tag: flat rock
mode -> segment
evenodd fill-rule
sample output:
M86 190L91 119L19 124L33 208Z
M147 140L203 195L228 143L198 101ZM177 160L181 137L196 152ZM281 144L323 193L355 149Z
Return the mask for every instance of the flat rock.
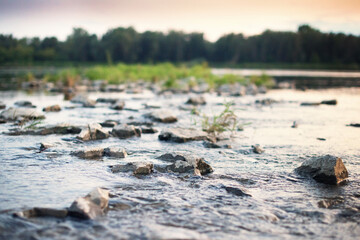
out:
M103 157L104 153L104 148L100 147L94 147L96 148L91 148L74 152L71 154L80 158L87 159L99 159Z
M135 176L136 175L147 175L153 172L153 164L148 162L135 162L131 163L128 163L124 165L124 164L115 165L111 167L111 171L114 173L123 172L133 172Z
M20 118L33 119L31 120L40 119L45 119L45 115L41 113L36 111L35 109L25 108L10 108L1 112L0 117L7 120L12 120L12 121L16 120Z
M111 120L107 120L99 124L103 127L107 127L112 128L118 125L119 123L116 121Z
M160 156L157 159L172 163L164 168L165 171L168 171L180 173L192 173L196 175L205 175L209 173L213 172L213 170L211 166L202 158L196 155L188 154L190 153L184 152L179 151L177 152L171 153L167 153Z
M33 130L12 129L8 132L4 134L11 135L44 135L59 134L63 135L68 134L78 134L81 132L81 128L77 126L73 126L68 124L58 124L60 125L50 126L40 127Z
M42 111L47 112L57 112L61 111L61 107L57 104L55 105L48 106L42 109L44 110Z
M96 217L104 215L108 207L109 195L109 191L104 189L98 188L95 189L95 190L91 192L86 196L77 198L72 204L68 210L68 215L84 219L95 219Z
M98 98L96 101L96 102L101 103L106 103L115 104L118 100L119 99L111 98Z
M37 107L35 106L29 101L18 101L13 104L19 107L29 108L33 108Z
M162 131L158 136L159 140L164 141L170 141L180 143L182 143L190 141L194 141L207 140L207 133L203 131L189 128L170 128Z
M241 189L233 187L224 186L224 188L226 191L227 192L237 196L246 197L250 197L252 196L242 191Z
M140 137L141 135L141 128L133 126L133 125L122 124L115 126L112 130L112 135L114 135L114 136L122 139L129 138L135 136Z
M109 137L109 132L103 129L101 125L97 123L90 123L92 124L88 124L87 127L84 128L77 137L79 139L84 140L82 141L96 140L105 139Z
M144 126L145 127L141 127L141 130L143 134L153 134L158 132L158 131L157 129L152 127L148 127Z
M360 127L360 123L352 123L346 126L356 127Z
M125 105L125 102L122 100L118 100L113 104L112 104L110 108L116 110L123 110Z
M2 102L0 102L0 109L5 109L6 108L6 104L5 104Z
M60 209L44 208L36 207L31 209L15 213L14 216L23 218L27 218L46 217L63 218L67 217L68 213L69 212L65 209Z
M117 158L125 158L127 155L127 153L125 149L120 147L109 147L104 149L104 156L112 157Z
M322 103L318 102L303 102L299 105L302 106L318 106Z
M295 171L302 175L307 175L311 177L315 180L322 183L333 185L339 184L348 178L348 172L345 166L340 158L330 155L326 155L324 156L311 158L303 162L301 166L295 169Z
M173 123L177 121L177 117L174 114L167 110L157 110L159 111L155 111L149 114L144 115L154 120L155 121L165 123Z
M337 100L335 99L331 100L325 100L321 101L321 104L330 105L337 105Z
M202 96L193 96L195 97L191 97L187 100L186 104L197 105L205 105L206 103L206 101L204 97Z

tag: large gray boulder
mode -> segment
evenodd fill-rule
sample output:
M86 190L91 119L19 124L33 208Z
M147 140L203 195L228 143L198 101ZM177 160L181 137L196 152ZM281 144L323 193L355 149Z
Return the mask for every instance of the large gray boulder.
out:
M68 215L75 217L86 219L95 219L96 217L104 215L108 207L109 195L109 191L101 188L96 188L96 189L89 193L87 196L78 198L74 201L68 210Z
M203 131L190 128L170 128L162 131L158 136L159 140L164 141L170 141L180 143L182 143L190 141L197 141L204 140L208 139L207 133Z
M165 123L173 123L177 121L178 120L176 116L168 110L158 110L151 113L145 115L145 116L150 118L155 121Z
M141 128L133 126L134 125L121 124L119 125L118 125L113 128L111 133L116 137L123 139L129 138L135 136L140 137L142 132L141 133Z
M324 156L311 158L302 163L303 164L294 171L302 175L307 175L311 177L315 180L319 182L327 184L336 185L342 182L348 178L348 172L346 168L341 159L341 158L330 155L326 155Z
M88 124L87 127L84 128L77 137L79 139L84 140L82 141L96 140L105 139L109 137L109 133L108 131L103 129L101 125L97 123L90 123L92 124Z
M5 109L2 113L1 111L0 117L7 120L11 120L13 121L17 120L21 118L25 118L31 120L40 119L44 119L45 117L45 115L36 111L35 109L27 108L10 108L6 110Z
M202 158L196 155L190 154L186 152L183 152L179 151L177 152L164 154L158 157L158 159L168 162L170 162L173 164L167 165L165 168L159 169L162 170L174 172L181 173L190 173L196 175L205 175L210 173L214 171L213 170L211 166Z

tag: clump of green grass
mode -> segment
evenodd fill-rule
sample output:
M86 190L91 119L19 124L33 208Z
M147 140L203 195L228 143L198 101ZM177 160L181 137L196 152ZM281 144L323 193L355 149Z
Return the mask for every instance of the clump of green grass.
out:
M264 86L268 88L271 88L275 86L275 80L269 76L263 73L263 74L259 76L255 75L251 76L250 78L250 82L253 83L258 86Z
M213 134L215 135L221 133L225 131L232 131L236 130L236 127L238 123L238 119L234 112L231 108L232 104L231 102L229 102L225 103L225 109L218 115L211 117L205 115L203 116L202 125L203 130L209 133L209 134Z

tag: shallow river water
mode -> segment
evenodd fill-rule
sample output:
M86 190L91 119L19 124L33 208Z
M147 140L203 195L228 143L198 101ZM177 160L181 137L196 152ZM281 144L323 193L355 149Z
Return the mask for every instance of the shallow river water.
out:
M360 89L350 89L297 91L293 90L274 90L264 95L237 97L223 97L205 93L206 105L198 107L199 111L210 116L220 112L224 109L223 102L234 101L233 108L245 130L233 133L232 149L210 149L203 146L202 142L174 143L158 141L158 134L144 134L139 138L122 139L114 138L83 143L74 140L75 135L16 136L0 135L0 239L221 239L357 239L360 235L360 129L345 125L360 121ZM201 116L192 115L190 111L179 110L179 106L183 106L190 95L157 96L148 91L142 94L110 93L91 93L89 98L111 97L124 99L128 110L114 111L105 104L97 104L95 108L64 108L75 104L63 101L63 96L42 93L0 92L0 100L9 107L19 100L30 100L40 112L43 107L53 104L60 104L64 109L58 113L47 113L43 125L62 123L80 125L112 119L122 123L145 120L142 115L153 110L144 109L143 103L155 102L175 113L179 119L178 123L154 125L160 130L167 127L176 126L201 128ZM204 157L214 170L212 174L200 177L156 172L148 176L136 177L130 173L112 173L108 166L131 161L150 161L157 164L156 158L166 152L182 150ZM104 187L111 191L110 208L106 216L93 220L82 221L74 219L59 220L46 218L23 219L11 217L14 212L35 207L66 208L78 197L85 195L96 187ZM297 175L294 171L306 158L330 154L341 157L349 172L349 179L344 186L328 186ZM91 146L114 146L125 147L130 154L124 159L105 158L101 161L79 159L69 153ZM338 105L300 106L301 101L319 101L337 99ZM240 197L225 191L224 186L240 188L252 197ZM279 101L269 106L255 105L255 99L271 98ZM331 199L338 202L330 208L319 208L318 201ZM40 142L54 143L55 147L39 153ZM260 144L266 152L260 154L252 153L251 146L255 144ZM12 123L0 124L0 133L14 127ZM299 124L298 128L290 128L294 120Z

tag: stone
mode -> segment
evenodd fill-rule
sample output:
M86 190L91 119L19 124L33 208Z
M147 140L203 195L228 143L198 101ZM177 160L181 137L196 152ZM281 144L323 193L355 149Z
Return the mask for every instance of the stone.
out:
M123 110L125 105L125 102L123 100L120 100L116 101L113 105L112 104L110 108L116 110Z
M31 120L41 119L45 119L45 115L36 111L35 109L23 108L10 108L1 112L0 117L6 120L9 120L14 121L19 119L24 118Z
M277 101L273 99L269 98L267 98L263 99L259 100L259 99L255 101L255 104L258 104L266 106L273 105L271 104L277 103Z
M19 212L15 213L14 216L24 218L29 218L44 217L48 217L63 218L67 217L68 213L69 212L65 209L61 209L43 208L35 207L35 208Z
M76 126L72 126L67 124L61 124L53 126L40 127L34 130L26 130L12 129L8 132L4 134L11 135L42 135L61 134L78 134L81 132L81 128Z
M98 147L94 147L96 148L93 148L77 151L71 154L80 158L87 159L101 159L104 154L104 148Z
M331 100L325 100L321 101L321 104L330 105L337 105L337 100L335 99Z
M336 198L328 199L324 199L320 201L317 203L319 208L333 208L335 206L344 202L344 199L340 198L342 197L338 197Z
M258 89L256 85L255 84L251 84L247 86L246 89L246 95L254 95L258 94Z
M141 130L143 134L153 134L158 132L158 130L154 128L150 127L141 127Z
M212 168L204 159L199 157L200 156L190 154L186 152L177 151L179 152L177 152L164 154L156 158L167 162L169 162L173 163L169 165L163 170L181 173L192 173L196 175L205 175L210 173L214 171L213 170Z
M216 142L206 141L203 142L203 146L206 148L221 148L230 149L232 148L231 141L227 140L221 140L223 141L218 141L215 143Z
M81 131L77 138L84 141L95 140L105 139L109 137L109 132L103 129L100 124L96 123L90 123L92 124L88 124L88 126Z
M135 162L131 163L128 163L124 165L124 164L115 165L111 167L111 171L114 173L123 172L133 172L134 175L147 175L153 172L153 165L152 163L140 162Z
M170 141L180 143L184 143L190 141L194 141L207 140L208 138L207 133L203 131L189 128L170 128L162 131L158 136L159 140L164 141Z
M89 98L85 95L77 95L71 99L71 102L74 103L78 103L83 105L83 107L94 108L96 104L96 101L93 100Z
M18 101L13 104L19 107L29 108L33 108L37 107L35 106L29 101Z
M120 147L109 147L104 149L104 156L118 158L125 158L127 155L127 153L125 149Z
M264 151L260 146L259 144L256 144L252 146L252 149L254 153L259 154L263 153Z
M96 101L96 102L101 103L106 103L115 104L118 100L119 99L109 98L98 98Z
M352 123L346 126L356 127L360 127L360 123Z
M303 162L301 166L294 170L301 175L306 175L311 177L318 182L332 185L336 185L341 183L348 178L348 171L343 163L341 158L334 156L330 155L326 155L321 157L314 157L307 160Z
M115 126L112 130L112 135L114 135L114 136L122 139L129 138L134 136L141 137L141 128L133 126L133 125L132 125L123 124Z
M43 151L54 146L53 144L43 142L41 143L40 144L40 151Z
M246 197L250 197L252 196L242 191L241 189L233 187L224 186L224 188L226 191L227 192L237 196Z
M109 195L109 191L104 189L98 188L95 189L95 190L91 192L86 196L77 198L72 204L68 210L68 215L71 216L80 218L85 219L95 219L96 217L104 215L108 207Z
M0 102L0 109L5 109L6 108L6 104L5 104L2 102Z
M320 104L320 102L303 102L299 105L302 106L319 106Z
M186 104L199 105L205 105L206 103L205 98L202 96L193 96L195 97L190 97L186 103Z
M159 109L161 108L161 104L160 104L156 102L148 102L144 104L145 108L148 109Z
M106 120L106 121L99 124L103 127L107 127L112 128L118 125L118 122L116 121L110 120Z
M169 111L167 110L158 110L144 116L151 118L155 121L165 123L172 123L177 122L177 117Z
M57 112L61 111L61 107L57 104L55 105L53 105L43 108L44 113L45 112Z
M295 121L294 121L291 127L293 128L297 128L298 127L298 123Z

